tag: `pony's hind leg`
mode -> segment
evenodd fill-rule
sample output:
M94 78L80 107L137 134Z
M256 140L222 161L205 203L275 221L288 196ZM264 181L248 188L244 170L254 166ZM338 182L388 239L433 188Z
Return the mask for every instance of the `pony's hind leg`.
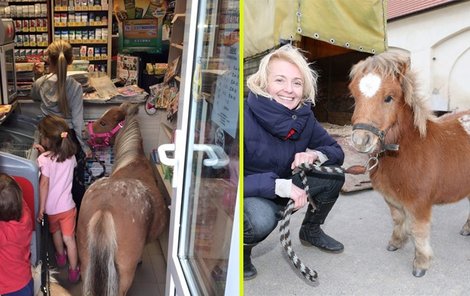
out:
M466 236L470 235L470 212L466 222L463 226L460 232L460 234ZM467 197L467 198L469 201L470 203L470 197Z
M399 208L394 205L386 200L387 203L390 209L391 214L394 225L392 235L387 247L387 251L395 251L403 247L403 246L407 240L408 236L408 230L405 212L404 212L403 208Z
M431 223L430 224L431 209L430 208L427 210L429 213L419 217L414 217L411 227L411 235L414 241L415 249L415 256L413 264L413 275L417 277L421 277L425 275L426 272L430 265L431 259L433 254L432 249L430 243L430 233Z

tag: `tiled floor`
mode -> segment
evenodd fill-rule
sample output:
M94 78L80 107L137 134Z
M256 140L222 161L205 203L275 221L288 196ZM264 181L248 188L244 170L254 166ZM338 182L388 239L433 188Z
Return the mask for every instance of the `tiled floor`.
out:
M166 261L161 247L158 241L156 241L147 245L144 251L143 261L141 265L137 267L137 268L133 284L130 289L127 295L130 296L163 296L165 292L166 270ZM74 296L78 296L82 295L81 291L82 287L82 280L77 284L72 284L68 282L67 275L67 268L66 267L59 269L60 273L56 277L60 284L70 292Z

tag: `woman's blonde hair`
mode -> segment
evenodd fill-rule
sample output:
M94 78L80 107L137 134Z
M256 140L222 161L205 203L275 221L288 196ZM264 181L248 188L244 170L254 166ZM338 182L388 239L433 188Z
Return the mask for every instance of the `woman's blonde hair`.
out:
M271 98L271 95L267 93L268 84L269 64L271 61L277 59L286 61L296 66L302 74L304 80L303 91L301 102L303 104L310 101L314 106L316 94L318 74L310 67L306 59L299 49L289 44L287 44L273 51L262 58L257 72L249 77L247 81L247 87L254 93L266 97Z
M73 53L72 46L67 42L63 40L56 40L49 45L47 49L47 53L49 60L51 66L57 76L57 92L59 109L66 118L70 115L70 110L68 104L66 93L66 87L67 69L68 65L72 64L73 60Z

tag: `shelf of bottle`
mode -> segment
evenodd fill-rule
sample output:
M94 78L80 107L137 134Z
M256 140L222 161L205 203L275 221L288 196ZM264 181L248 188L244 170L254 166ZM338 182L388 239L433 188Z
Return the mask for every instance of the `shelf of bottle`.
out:
M47 3L47 0L26 1L22 0L23 1L18 0L14 1L10 0L6 1L0 1L1 2L6 2L10 4L11 5L21 4L21 5L33 3Z
M26 28L26 27L19 30L17 30L16 33L47 33L48 31L47 27L30 27Z
M82 56L82 57L77 58L81 60L94 61L106 61L108 60L108 56L93 57L89 56L91 57L86 56Z
M98 21L91 21L89 22L56 22L54 23L54 27L60 27L58 28L65 27L87 27L89 26L94 27L98 27L107 26L108 24L108 22Z
M103 44L107 44L107 40L105 39L76 39L70 40L69 38L68 42L71 44L98 44L102 45Z
M16 19L47 19L47 15L2 15L1 17Z
M45 42L24 42L20 44L21 43L17 43L16 42L15 47L19 48L22 47L47 47L49 43L48 41L43 41Z
M108 7L103 6L99 5L93 5L89 6L56 6L54 9L55 12L61 12L80 11L108 11Z

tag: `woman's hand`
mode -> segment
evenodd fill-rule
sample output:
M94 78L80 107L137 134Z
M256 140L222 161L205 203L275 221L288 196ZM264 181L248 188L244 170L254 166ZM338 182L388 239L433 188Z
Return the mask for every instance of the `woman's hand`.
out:
M308 198L306 193L305 190L300 188L293 184L292 183L291 192L291 197L294 201L294 209L297 210L305 206L308 202Z
M39 76L43 75L45 70L45 67L43 62L36 62L33 67L33 72L36 77Z
M297 167L303 163L312 164L318 159L318 155L313 151L308 151L310 152L300 152L295 154L295 157L293 162L291 166L291 169L293 169Z

